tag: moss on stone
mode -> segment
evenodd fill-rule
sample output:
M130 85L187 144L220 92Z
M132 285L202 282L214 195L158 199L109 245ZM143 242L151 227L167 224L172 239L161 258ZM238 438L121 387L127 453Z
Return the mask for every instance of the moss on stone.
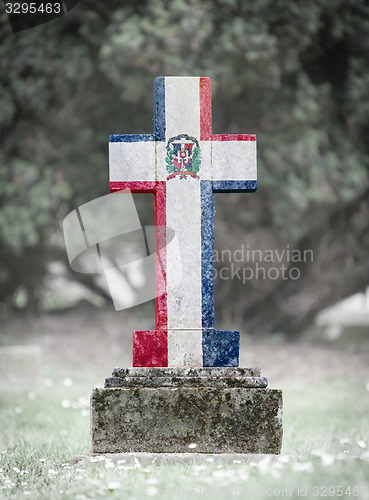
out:
M91 399L92 423L92 443L94 452L120 452L131 451L164 452L188 452L188 446L192 441L197 444L196 452L225 453L229 452L250 453L279 453L282 442L282 423L278 418L282 405L282 392L277 390L263 389L228 388L190 387L182 387L175 389L168 388L102 389L95 389Z

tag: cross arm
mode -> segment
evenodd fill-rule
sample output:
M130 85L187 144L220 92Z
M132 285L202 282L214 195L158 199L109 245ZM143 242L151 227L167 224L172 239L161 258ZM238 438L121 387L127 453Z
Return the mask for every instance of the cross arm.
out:
M109 145L110 190L113 191L127 188L134 192L153 192L155 189L156 171L155 164L155 140L153 134L118 134L110 136Z
M257 188L256 146L256 136L251 134L230 134L222 135L215 134L211 135L212 145L213 190L213 192L254 192Z

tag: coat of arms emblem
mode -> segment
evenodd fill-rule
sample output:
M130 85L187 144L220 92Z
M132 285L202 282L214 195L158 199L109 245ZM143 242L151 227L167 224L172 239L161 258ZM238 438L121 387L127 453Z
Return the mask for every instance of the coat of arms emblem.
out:
M169 139L166 149L166 167L169 174L167 180L171 179L177 176L181 179L186 178L190 176L199 180L198 172L201 165L201 153L198 141L195 137L188 136L187 134L181 134Z

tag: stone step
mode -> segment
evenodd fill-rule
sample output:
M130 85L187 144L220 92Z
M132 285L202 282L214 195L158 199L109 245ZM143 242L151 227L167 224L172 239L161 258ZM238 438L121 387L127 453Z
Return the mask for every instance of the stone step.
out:
M105 388L124 387L144 387L148 388L165 387L229 387L266 388L268 384L268 380L264 377L217 377L211 376L205 377L189 376L185 377L167 376L154 377L134 376L128 376L124 377L110 377L105 380Z
M112 375L114 377L124 377L128 376L135 377L162 377L166 376L175 377L260 377L261 373L260 368L230 367L132 367L128 368L115 368Z

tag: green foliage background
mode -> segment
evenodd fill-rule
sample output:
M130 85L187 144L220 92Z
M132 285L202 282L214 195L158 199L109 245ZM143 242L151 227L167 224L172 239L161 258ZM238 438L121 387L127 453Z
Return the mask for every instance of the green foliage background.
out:
M28 289L30 307L37 308L39 292L50 261L65 260L64 250L56 241L62 218L74 207L108 192L108 165L107 142L109 133L152 133L152 82L157 75L198 75L212 77L214 133L256 133L258 137L259 190L256 195L216 195L216 245L220 248L238 248L241 241L253 248L281 248L314 249L314 265L300 265L302 280L250 281L247 287L237 281L217 283L217 311L219 320L240 320L248 331L279 330L294 332L306 325L320 308L365 287L369 280L368 250L369 88L369 8L365 0L308 0L300 3L287 0L166 0L93 2L85 0L61 19L13 35L4 12L0 17L0 135L0 301L9 307L19 285Z

